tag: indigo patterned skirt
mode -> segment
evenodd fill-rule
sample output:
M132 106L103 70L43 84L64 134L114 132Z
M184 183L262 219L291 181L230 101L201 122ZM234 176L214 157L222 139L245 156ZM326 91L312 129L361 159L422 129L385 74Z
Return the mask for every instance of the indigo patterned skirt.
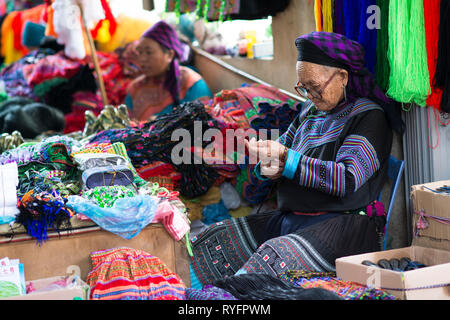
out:
M242 218L233 218L214 224L191 240L193 255L190 266L191 270L191 287L199 288L216 280L231 275L245 273L263 273L277 276L289 270L302 270L310 272L328 272L335 271L335 259L345 256L371 252L380 250L379 235L378 233L380 222L376 220L382 217L369 217L365 215L353 214L329 214L313 216L305 216L276 211L272 213L250 215Z

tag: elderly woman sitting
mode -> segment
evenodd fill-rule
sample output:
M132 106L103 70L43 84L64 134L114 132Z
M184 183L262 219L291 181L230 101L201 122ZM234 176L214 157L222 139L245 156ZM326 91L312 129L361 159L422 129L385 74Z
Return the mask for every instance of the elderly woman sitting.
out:
M176 105L204 97L212 97L212 94L206 83L198 73L188 67L180 66L179 63L183 56L183 47L174 29L164 21L160 21L145 32L135 45L134 50L134 58L139 69L142 75L129 84L127 97L125 102L129 109L130 117L136 121L148 121L153 116L170 113Z
M253 139L246 143L250 154L258 157L260 161L254 170L259 179L271 179L277 187L278 211L251 215L241 218L225 220L210 227L191 241L194 254L191 263L191 283L204 285L224 276L239 273L268 273L276 276L288 270L299 270L325 272L335 270L335 259L344 256L380 250L379 235L383 230L385 219L384 215L368 215L366 209L378 196L385 182L392 141L392 128L403 131L403 124L393 102L387 98L375 84L373 77L364 66L364 52L361 45L338 34L322 32L314 32L298 38L295 42L298 52L296 91L306 99L303 109L283 135L276 141L257 141Z

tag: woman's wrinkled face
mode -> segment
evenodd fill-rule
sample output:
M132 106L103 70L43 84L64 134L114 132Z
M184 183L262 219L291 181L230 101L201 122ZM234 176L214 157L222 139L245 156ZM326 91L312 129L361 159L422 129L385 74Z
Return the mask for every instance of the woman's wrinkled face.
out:
M296 66L297 72L297 79L300 84L310 92L316 93L318 94L309 94L308 97L314 104L316 108L322 111L330 111L337 106L344 97L344 88L347 84L348 78L348 74L346 70L325 66L303 61L298 61Z
M168 69L169 65L174 57L174 50L163 49L159 43L152 39L146 38L141 38L137 43L135 48L135 52L136 62L140 69L142 73L149 77L156 77L163 76Z

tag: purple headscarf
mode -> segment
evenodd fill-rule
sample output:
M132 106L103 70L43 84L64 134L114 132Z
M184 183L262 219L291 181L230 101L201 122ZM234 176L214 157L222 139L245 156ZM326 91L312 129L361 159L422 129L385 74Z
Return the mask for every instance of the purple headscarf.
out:
M380 88L376 85L374 77L365 66L365 54L364 47L357 42L349 39L340 34L325 32L314 32L300 36L296 39L295 43L298 50L298 61L304 61L346 69L348 71L349 79L347 87L347 98L350 103L359 98L369 98L380 105L383 109L393 128L401 134L404 130L404 124L401 118L400 111L393 100L389 99Z
M180 41L174 28L165 22L163 21L159 21L145 32L142 36L142 38L148 38L153 40L168 49L174 50L175 55L169 66L163 86L169 91L173 99L175 105L178 105L179 101L180 83L180 73L179 62L183 57L184 53L182 44Z

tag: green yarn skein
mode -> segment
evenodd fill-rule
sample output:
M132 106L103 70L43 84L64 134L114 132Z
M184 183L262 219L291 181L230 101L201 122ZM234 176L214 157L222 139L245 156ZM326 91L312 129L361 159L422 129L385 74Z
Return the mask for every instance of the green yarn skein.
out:
M389 7L389 22L388 26L389 36L388 57L390 68L389 87L387 93L391 98L400 102L409 103L415 103L422 107L426 106L426 100L428 96L430 87L429 82L429 76L427 60L426 40L425 33L423 0L391 0Z

